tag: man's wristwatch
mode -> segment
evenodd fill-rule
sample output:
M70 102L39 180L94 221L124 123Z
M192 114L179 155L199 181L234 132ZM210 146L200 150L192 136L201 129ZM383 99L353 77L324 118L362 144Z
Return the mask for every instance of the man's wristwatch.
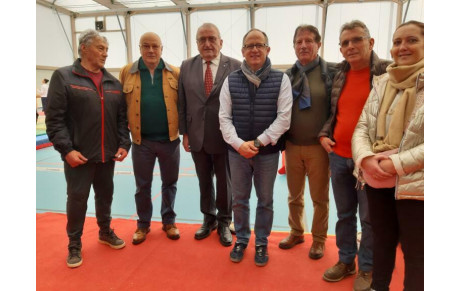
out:
M256 138L254 141L254 146L257 148L259 148L263 146L264 145L260 142L261 141Z

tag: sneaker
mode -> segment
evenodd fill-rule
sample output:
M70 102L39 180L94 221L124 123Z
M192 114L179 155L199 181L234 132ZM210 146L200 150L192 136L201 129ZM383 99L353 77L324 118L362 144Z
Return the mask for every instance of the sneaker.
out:
M258 245L260 246L256 246L255 263L258 266L265 266L268 262L268 257L267 246L265 245Z
M332 267L326 270L323 276L323 279L330 282L336 282L341 280L345 277L356 273L356 266L354 260L352 264L346 264L340 261L337 263Z
M175 224L163 224L162 230L166 232L167 237L172 240L176 240L180 238L179 230L178 229Z
M111 229L107 232L99 232L99 242L103 244L109 245L112 248L116 249L120 249L124 247L125 246L125 242L121 239L114 233L113 229Z
M364 272L366 271L359 270L354 282L353 291L369 291L372 289L370 288L372 281L372 271Z
M81 249L77 248L70 248L69 251L67 259L67 266L71 268L75 268L80 266L82 264L82 260Z
M146 235L150 232L150 228L146 227L148 228L137 228L133 236L133 238L132 243L135 245L142 243L146 239Z
M244 253L245 249L247 248L247 244L236 242L238 243L235 243L234 247L230 253L230 258L232 262L238 263L242 260Z

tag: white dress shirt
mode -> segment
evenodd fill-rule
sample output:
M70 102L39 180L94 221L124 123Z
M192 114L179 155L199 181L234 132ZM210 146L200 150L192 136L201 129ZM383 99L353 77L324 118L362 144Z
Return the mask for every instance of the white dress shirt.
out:
M219 52L219 55L214 59L210 61L210 67L212 72L213 82L215 81L216 76L219 65L220 63L221 55ZM207 67L206 61L203 59L202 58L203 68L203 80L205 80L205 74Z
M277 116L271 125L261 134L256 138L265 146L270 143L274 146L276 144L281 135L289 129L291 120L292 102L293 101L291 85L290 81L287 75L283 73L283 77L277 104ZM220 94L220 104L219 115L220 129L223 135L225 142L232 146L237 151L245 141L238 137L232 121L232 102L229 89L228 78L227 76L222 86Z

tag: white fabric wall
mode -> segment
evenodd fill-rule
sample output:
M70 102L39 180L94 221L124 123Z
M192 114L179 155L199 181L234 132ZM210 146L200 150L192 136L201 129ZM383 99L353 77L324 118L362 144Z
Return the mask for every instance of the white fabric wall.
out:
M406 16L406 22L410 20L415 20L423 22L424 20L424 0L411 0L410 5L409 3L409 8L408 12ZM408 5L407 1L404 5L403 16L403 20L404 18L404 14ZM452 7L450 9L454 7L448 6L443 6L445 7ZM433 1L430 3L434 4ZM444 16L439 16L442 17Z
M175 66L179 66L186 57L186 45L180 12L175 13L160 13L135 15L131 17L132 49L133 61L137 60L140 56L139 43L140 37L146 32L154 32L160 36L163 46L163 51L162 56L165 61Z
M127 50L121 31L116 32L100 32L100 34L106 37L109 44L108 57L106 61L105 68L118 68L124 66L127 62ZM78 44L78 40L80 33L87 29L95 29L95 21L102 21L103 17L80 17L75 19L75 29L77 32L77 46ZM107 16L105 19L105 30L120 30L120 26L116 16ZM120 21L122 29L124 29L124 18L120 16Z
M63 29L56 12L53 10L46 8L41 5L36 5L36 65L47 66L52 66L59 67L69 65L73 62L73 54L66 37L66 33L71 45L72 41L70 21L70 16L62 14L60 16L66 32Z
M301 6L273 7L257 9L255 15L255 28L260 29L266 33L269 39L269 43L271 48L269 55L272 64L292 64L297 60L293 46L293 38L296 27L301 24L308 24L316 26L321 34L322 8L316 5L303 5Z
M343 57L339 50L339 44L340 29L343 24L352 20L357 19L365 23L369 30L372 37L375 39L374 50L380 58L389 59L390 57L389 51L391 47L391 37L395 28L397 7L392 2L374 2L372 3L353 3L330 5L328 9L327 21L324 45L324 58L329 61L338 62L343 60Z
M192 57L198 54L196 39L196 34L198 27L207 22L215 24L219 30L223 41L222 54L232 57L239 60L243 59L241 50L242 44L242 39L245 33L249 30L250 26L249 11L245 9L232 9L228 10L197 11L191 14L191 55Z

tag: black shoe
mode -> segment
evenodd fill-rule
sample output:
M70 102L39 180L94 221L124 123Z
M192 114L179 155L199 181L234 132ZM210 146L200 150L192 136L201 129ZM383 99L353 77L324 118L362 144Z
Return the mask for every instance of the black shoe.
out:
M220 237L220 243L224 246L231 246L233 241L233 239L232 235L228 226L223 225L219 225L217 231Z
M104 232L100 231L99 234L99 242L103 244L109 245L112 248L116 249L120 249L124 247L125 246L125 242L121 239L114 233L113 229L108 230L110 231Z
M236 242L238 243L235 243L234 247L230 253L230 258L232 262L238 263L242 260L244 253L245 249L247 248L247 244Z
M75 268L80 266L82 264L82 260L81 249L79 248L69 248L69 251L67 259L67 266L71 268Z
M268 262L268 257L267 246L265 245L258 245L257 247L256 245L255 263L258 266L265 266Z
M209 225L205 223L202 224L200 228L195 234L195 239L199 240L203 239L207 237L211 234L211 232L217 228L218 223L216 222L212 223L214 224Z

